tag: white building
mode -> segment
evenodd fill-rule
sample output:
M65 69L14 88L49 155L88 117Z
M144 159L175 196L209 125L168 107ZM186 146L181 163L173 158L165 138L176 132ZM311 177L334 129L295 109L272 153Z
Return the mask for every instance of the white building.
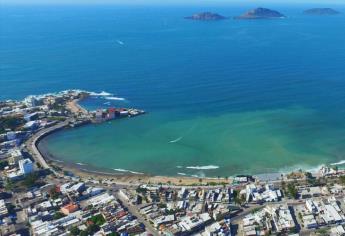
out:
M28 174L32 172L33 172L33 163L30 159L26 158L28 159L21 160L20 159L18 163L20 170L20 172L23 174Z

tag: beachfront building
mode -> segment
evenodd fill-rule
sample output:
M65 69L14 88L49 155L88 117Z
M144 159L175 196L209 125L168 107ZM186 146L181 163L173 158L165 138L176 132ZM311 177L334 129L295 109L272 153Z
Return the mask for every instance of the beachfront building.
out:
M30 159L26 158L28 159L21 160L20 159L18 163L20 170L20 172L25 175L33 172L34 170L33 163Z

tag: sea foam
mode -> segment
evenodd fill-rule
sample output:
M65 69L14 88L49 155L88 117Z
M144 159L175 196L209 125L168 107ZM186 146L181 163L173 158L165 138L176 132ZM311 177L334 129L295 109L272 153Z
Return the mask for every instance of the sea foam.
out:
M132 171L124 169L118 168L114 168L113 170L120 172L126 172L134 174L144 174L144 173Z
M190 169L206 170L213 169L217 169L220 167L218 166L212 165L208 165L206 166L189 166L185 168Z
M90 96L99 96L106 97L114 95L105 91L103 91L99 93L95 92L89 92Z
M109 100L113 100L122 101L127 100L125 98L117 97L105 97L105 99Z
M332 166L338 165L342 165L345 164L345 160L341 160L341 161L329 164Z

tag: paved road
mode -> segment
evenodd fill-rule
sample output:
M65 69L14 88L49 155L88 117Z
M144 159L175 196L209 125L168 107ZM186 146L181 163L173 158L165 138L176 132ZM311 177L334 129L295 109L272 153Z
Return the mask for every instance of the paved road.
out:
M69 119L67 120L59 123L51 127L44 129L41 130L36 133L25 142L27 148L29 152L35 160L36 161L45 169L49 169L56 174L54 170L52 170L44 158L41 154L37 147L37 143L39 139L43 136L48 134L54 131L62 128L68 125L70 121Z
M158 236L159 234L157 230L140 214L136 206L134 206L127 202L127 200L122 198L118 193L115 193L115 196L119 199L120 199L123 204L128 210L131 214L137 217L139 221L145 225L147 231L152 234Z

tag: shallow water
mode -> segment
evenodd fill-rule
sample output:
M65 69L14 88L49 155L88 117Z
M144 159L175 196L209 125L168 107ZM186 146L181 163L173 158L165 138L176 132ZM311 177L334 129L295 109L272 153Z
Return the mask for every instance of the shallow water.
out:
M324 163L338 162L344 159L345 119L345 46L344 15L332 17L309 17L301 14L303 7L297 8L276 5L272 7L286 14L288 18L279 20L247 21L228 20L215 22L199 22L184 20L183 17L204 9L192 7L123 7L109 6L9 7L2 7L0 38L0 98L22 98L29 94L36 94L76 88L99 92L106 91L114 94L113 99L93 98L83 101L82 105L90 109L113 106L144 108L149 114L135 118L84 127L55 134L44 141L47 149L56 156L69 162L90 164L99 167L165 175L225 176L241 173L257 173L283 171L298 168L314 168ZM236 16L248 7L232 7L207 8L227 16Z

